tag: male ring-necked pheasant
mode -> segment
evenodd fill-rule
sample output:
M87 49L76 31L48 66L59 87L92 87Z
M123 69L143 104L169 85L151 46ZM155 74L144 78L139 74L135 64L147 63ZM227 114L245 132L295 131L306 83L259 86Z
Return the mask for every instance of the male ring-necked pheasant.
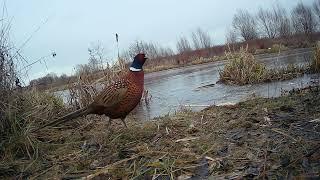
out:
M86 107L66 115L54 121L44 125L40 129L48 126L52 126L60 124L81 116L84 116L90 114L95 114L102 115L104 114L109 117L109 123L111 123L112 119L121 119L125 126L127 127L125 120L126 117L137 105L139 103L142 96L144 84L144 73L142 68L147 58L144 53L140 53L135 56L127 74L123 76L109 86L105 87L103 91L99 95L95 97L94 101Z

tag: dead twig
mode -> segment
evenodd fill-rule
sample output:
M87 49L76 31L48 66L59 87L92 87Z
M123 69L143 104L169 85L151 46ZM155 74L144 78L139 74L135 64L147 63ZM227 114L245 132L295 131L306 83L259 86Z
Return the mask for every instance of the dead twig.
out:
M98 176L102 174L107 174L109 169L111 169L111 168L126 162L137 158L141 156L142 155L137 154L139 155L135 155L129 158L124 159L116 162L112 164L105 167L103 167L98 170L93 174L86 176L85 179L93 179L93 178Z
M274 128L271 129L271 130L278 133L290 138L296 142L298 141L298 140L284 132L283 133L280 129Z
M194 140L201 138L199 137L188 137L190 138L185 138L176 140L175 142L177 143L178 142L182 142Z
M319 148L320 150L320 145L318 145L318 146L313 149L313 150L308 153L304 155L303 155L296 159L291 161L285 165L281 166L282 167L287 167L302 159L306 157L311 157L314 153L318 152Z

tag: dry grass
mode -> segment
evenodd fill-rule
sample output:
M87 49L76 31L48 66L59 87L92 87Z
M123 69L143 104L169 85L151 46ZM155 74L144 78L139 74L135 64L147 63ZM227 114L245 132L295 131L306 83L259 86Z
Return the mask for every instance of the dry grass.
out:
M83 178L94 179L92 178L113 179L122 178L126 179L163 178L175 179L181 175L196 176L202 170L213 176L235 172L239 172L240 167L252 167L257 164L263 165L258 167L258 175L262 176L268 172L274 173L272 168L280 164L283 156L293 158L292 163L300 173L298 158L302 156L304 151L314 148L312 143L303 137L297 137L286 128L278 129L277 119L271 122L276 125L272 127L265 117L269 117L269 111L277 111L281 106L300 108L306 108L300 103L312 98L311 109L319 109L318 96L299 99L301 95L293 97L285 97L275 100L257 99L233 106L217 107L212 107L200 112L182 111L172 116L166 116L146 122L134 122L128 118L128 129L124 128L121 122L115 123L110 127L103 116L88 116L55 128L46 128L36 132L32 130L69 111L63 105L62 100L48 93L42 93L31 91L11 94L2 107L1 112L3 114L1 123L0 174L0 179L11 178L32 179ZM90 76L82 75L75 87L69 91L75 93L71 96L74 100L70 103L73 109L84 106L93 99L92 98L98 90ZM316 111L310 111L302 117L314 118L319 116ZM282 175L287 173L289 169L279 166L276 172ZM143 100L147 105L151 97L146 90ZM238 177L248 176L247 169L242 169ZM264 152L270 152L275 149L281 150L267 157ZM279 140L284 138L288 141L300 142L293 145ZM266 127L275 131L266 132ZM297 119L301 119L300 115L296 115ZM253 133L250 137L247 132ZM268 137L261 135L267 133ZM114 76L120 75L115 72Z
M247 52L247 49L242 48L238 53L226 52L226 56L228 60L228 62L225 66L223 70L219 72L220 76L220 81L223 82L231 84L237 84L241 85L262 82L263 78L264 77L265 77L267 72L266 67L262 64L256 61L254 56L250 53Z
M310 66L312 72L319 73L320 71L320 44L319 44L320 42L318 42L316 46L316 49L314 51L314 56Z
M39 126L41 123L49 120L63 110L61 101L56 98L52 95L34 92L23 92L23 91L18 82L19 77L16 68L17 64L21 61L21 56L14 46L10 44L9 37L10 24L6 24L6 19L2 19L0 34L0 171L3 175L14 173L14 171L6 172L7 169L12 170L12 167L18 166L23 168L24 170L18 172L23 172L29 169L32 164L30 163L39 158L43 152L39 147L41 143L31 131L35 127Z
M98 80L89 73L83 73L78 75L77 77L77 81L69 84L66 89L70 95L68 101L69 106L77 109L82 108L86 106L92 102L97 94L103 89L103 87L108 85L119 78L121 76L125 73L126 73L126 68L123 61L119 60L117 64L116 64L111 68L104 69L103 74L103 78L99 79Z
M273 44L270 48L266 49L256 49L255 54L259 54L272 53L279 53L289 50L289 48L282 44Z
M32 147L28 148L29 154L10 150L15 156L3 158L0 166L3 177L24 177L40 179L55 178L77 178L86 177L90 179L94 178L111 179L123 178L128 179L139 179L161 177L175 179L182 175L194 175L200 172L199 168L215 177L235 173L236 177L244 177L252 173L249 169L255 168L254 176L284 177L289 172L293 170L295 175L303 174L301 157L315 149L316 141L311 140L319 138L316 126L309 127L316 124L306 122L320 116L318 111L319 105L319 89L310 93L299 93L292 96L287 96L271 100L265 99L256 99L231 106L211 107L199 112L183 111L171 116L162 117L149 122L140 122L128 121L129 128L125 129L120 122L116 123L109 129L107 121L101 119L96 116L90 116L57 128L48 128L29 135L19 141L15 139L16 147L26 147L22 142L32 141ZM310 159L313 168L310 172L320 168L319 164ZM306 106L301 103L309 99L310 108L306 113ZM31 99L42 96L35 93ZM50 107L60 108L53 103ZM42 112L50 112L55 110L48 109ZM41 117L51 116L49 114L42 114ZM283 163L288 157L290 162ZM294 121L294 125L286 127ZM40 100L33 103L41 104Z
M310 66L308 65L298 65L290 64L285 67L274 69L269 69L263 64L257 61L254 56L245 49L240 49L240 51L235 53L230 51L225 54L229 62L225 65L224 69L219 72L220 77L219 81L228 84L234 84L239 85L252 84L266 82L274 81L285 80L291 79L302 75L307 72L309 72Z
M309 71L309 65L299 65L289 64L285 67L283 67L275 70L273 69L269 69L267 75L267 77L263 80L264 82L269 81L274 81L281 80L279 81L285 80L292 79L300 76Z
M194 65L208 63L216 61L218 61L219 58L218 57L206 58L200 57L198 58L194 58L191 62L190 64Z
M175 179L182 175L203 176L198 172L202 170L214 176L240 172L237 177L275 175L271 177L284 177L294 169L296 174L303 174L305 162L300 158L309 155L310 159L310 172L319 171L318 164L314 163L311 158L317 158L319 154L312 153L319 137L317 124L304 124L319 117L319 91L280 98L273 100L257 99L238 104L234 106L212 107L200 112L183 111L171 116L167 116L146 122L128 122L129 128L125 129L120 122L108 127L108 122L97 116L92 115L55 128L52 127L35 132L33 130L67 112L62 100L49 93L43 93L35 91L23 92L15 88L16 73L12 56L10 56L10 48L0 47L0 76L1 80L0 113L1 140L0 145L0 179L28 179L89 178L115 179L120 178L128 179L163 178ZM83 74L77 83L70 87L71 97L70 105L74 108L81 107L92 101L99 88L90 76ZM106 75L108 84L119 75L118 70ZM147 105L151 97L146 91L143 99ZM264 68L253 63L251 69ZM253 175L249 168L257 168ZM283 119L283 112L290 114ZM281 163L289 157L289 163ZM0 41L2 45L6 45L4 41ZM252 58L249 54L244 57ZM302 134L307 132L312 134Z

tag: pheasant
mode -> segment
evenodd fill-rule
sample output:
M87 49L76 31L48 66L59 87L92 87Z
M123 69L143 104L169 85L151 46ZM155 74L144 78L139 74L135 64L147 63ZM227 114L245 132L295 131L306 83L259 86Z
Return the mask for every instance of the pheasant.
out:
M81 116L85 116L89 114L95 114L102 115L104 114L109 117L109 126L111 123L112 119L121 119L124 125L127 127L125 120L126 117L137 105L139 103L142 96L144 84L144 73L142 68L144 63L148 59L145 54L140 53L135 56L133 61L129 69L128 73L117 80L110 85L104 88L104 89L100 94L95 97L93 102L86 107L66 115L54 121L44 125L38 129L41 129L47 126L53 126L61 124Z

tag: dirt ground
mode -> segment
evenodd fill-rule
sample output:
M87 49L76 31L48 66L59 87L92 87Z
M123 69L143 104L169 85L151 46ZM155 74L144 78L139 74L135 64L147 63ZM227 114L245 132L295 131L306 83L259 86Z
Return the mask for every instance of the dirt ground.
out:
M212 106L200 112L193 112L185 110L170 116L161 117L148 122L137 122L129 119L127 129L119 122L114 122L110 128L104 117L89 116L58 128L48 128L34 134L35 138L40 142L37 149L39 156L35 159L22 159L1 166L0 179L6 178L61 179L76 179L80 178L95 179L246 179L256 178L285 179L295 178L299 179L310 178L319 178L320 174L320 91L319 87L290 91L284 96L272 99L256 98L234 105L224 106Z

